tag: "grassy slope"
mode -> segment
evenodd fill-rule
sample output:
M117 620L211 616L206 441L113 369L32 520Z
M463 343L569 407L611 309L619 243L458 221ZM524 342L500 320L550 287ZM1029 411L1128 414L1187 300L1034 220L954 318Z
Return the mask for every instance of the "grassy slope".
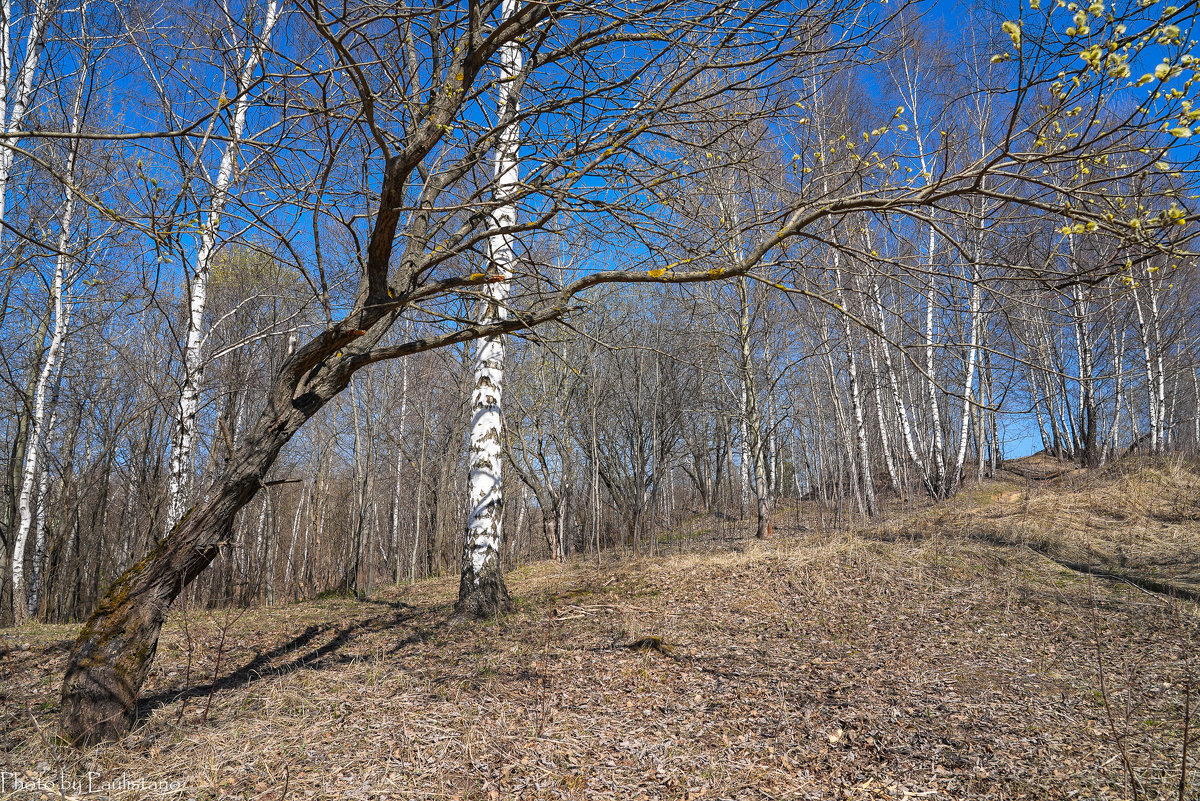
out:
M1157 590L1195 599L1200 593L1200 466L1178 458L1162 460L1128 459L1097 471L1079 470L1039 455L1018 462L996 480L974 487L949 503L914 514L895 516L882 528L893 536L920 536L938 532L1009 545L1030 547L1058 561L1101 570L1153 585Z
M1195 606L1065 569L1020 542L1060 555L1083 555L1184 580L1199 535L1194 524L1200 481L1183 467L1128 465L1083 488L1072 474L1049 482L991 481L936 509L914 511L870 531L829 535L786 531L772 544L712 542L704 552L594 566L541 564L514 571L509 581L522 609L488 625L463 624L449 618L456 581L436 580L382 593L366 602L328 600L230 613L175 615L163 636L144 723L128 740L75 755L49 743L59 675L74 626L33 626L0 634L11 651L0 658L0 770L155 779L182 782L179 798L655 798L1130 798L1124 763L1127 758L1147 797L1178 798L1180 731L1188 672L1196 680L1194 648L1200 628ZM632 651L622 645L642 636L662 637L670 653ZM1193 749L1187 798L1198 797L1200 749ZM108 798L144 798L144 790L109 791ZM226 647L216 670L217 644L226 623ZM1116 514L1142 528L1114 526Z

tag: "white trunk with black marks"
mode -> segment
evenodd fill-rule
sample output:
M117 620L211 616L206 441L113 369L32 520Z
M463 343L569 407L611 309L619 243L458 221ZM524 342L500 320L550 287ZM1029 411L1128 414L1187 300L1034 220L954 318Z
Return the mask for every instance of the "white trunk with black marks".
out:
M891 360L886 330L886 317L880 294L877 276L871 275L869 288L875 311L878 315L880 337L877 343L874 337L867 337L867 355L874 381L873 389L881 446L890 483L898 498L905 497L904 480L898 464L898 455L893 453L886 412L882 386L876 354L876 347L883 351L891 385L895 391L896 382ZM874 252L869 231L864 229L864 238L867 252ZM862 303L863 320L872 319L865 298ZM908 427L907 414L899 414L899 421L903 427ZM898 406L898 413L904 409L901 402ZM908 428L911 453L911 428ZM899 401L899 395L895 392L895 399Z
M743 420L746 443L753 471L753 486L756 503L756 536L761 539L771 537L770 502L765 461L765 450L762 433L762 423L758 410L758 402L752 348L749 302L746 277L739 277L737 286L739 305L738 338L741 359L743 414Z
M840 436L833 438L843 446L845 458L844 464L850 471L849 482L853 490L853 496L861 514L865 516L867 512L861 480L861 475L856 464L855 446L850 435L851 426L850 421L842 405L841 396L836 376L837 370L833 360L833 347L826 347L823 361L829 388L829 394L833 399L836 422ZM832 341L832 332L824 328L826 323L822 322L822 337L827 342ZM820 462L826 463L823 455Z
M397 449L395 463L395 477L392 495L391 539L393 566L393 584L400 585L402 575L402 565L400 539L400 504L403 450L398 443L403 440L406 423L408 399L408 359L401 359L402 378L401 391L401 408L398 426Z
M503 335L480 339L475 354L468 464L468 510L457 612L481 618L497 613L509 605L501 567L501 531L503 504L501 407L505 348ZM492 225L497 231L488 238L492 278L484 292L480 322L489 323L505 319L510 279L516 262L515 237L510 229L516 224L517 209L513 201L519 189L519 152L521 131L515 118L520 104L512 84L522 68L522 55L518 43L510 42L501 47L498 86L498 121L502 126L495 154L495 198L497 206L492 215ZM516 12L516 0L504 0L502 14L506 20Z
M44 465L39 474L37 502L37 513L34 526L34 545L30 567L30 573L27 608L28 618L35 619L40 602L42 582L42 573L46 552L47 508L46 501L48 493L49 471ZM52 414L46 430L53 430L54 415Z
M854 348L853 331L847 309L845 295L842 288L842 273L840 267L840 255L835 238L833 258L836 293L841 314L842 332L847 359L847 374L858 455L858 469L868 516L874 516L877 512L873 478L870 465L870 454L859 382L857 355Z
M1042 443L1044 449L1049 450L1052 444L1047 423L1043 415L1040 389L1034 374L1034 369L1031 365L1027 370L1027 377L1032 407L1035 415Z
M432 399L432 382L430 388L425 411L422 417L421 442L417 464L417 490L414 516L413 541L410 559L409 577L410 583L414 583L416 579L416 567L422 528L426 464L426 456L428 432L428 415L429 403Z
M873 339L868 338L867 345L868 362L872 373L875 378L873 389L878 429L880 433L880 444L889 478L889 482L897 496L903 498L905 493L894 455L892 451L891 440L883 396L882 383L879 379L879 370L875 354L876 344ZM882 343L885 348L887 343Z
M1194 396L1193 417L1193 450L1200 449L1200 377L1198 377L1200 370L1192 369L1192 376Z
M836 226L831 225L828 235L831 249L837 307L841 313L842 332L847 359L848 381L858 454L858 471L865 503L865 512L869 517L876 514L876 501L870 463L870 454L859 382L857 355L854 348L853 333L846 300L842 285L841 252ZM818 140L822 153L825 149L824 127L818 124ZM825 193L830 193L829 183L827 179L822 182Z
M1127 328L1122 326L1121 331L1112 360L1114 371L1114 396L1113 415L1107 443L1101 454L1101 467L1105 464L1110 452L1115 452L1119 431L1119 423L1122 405L1124 401L1123 395L1124 385L1124 366L1125 342L1127 334Z
M969 338L967 364L963 395L963 407L960 425L958 449L951 479L950 493L954 492L961 483L967 448L969 422L972 411L975 407L973 400L973 388L977 364L980 321L981 293L979 278L973 267L972 284L969 306ZM977 446L982 454L982 446L977 437Z
M946 463L937 383L935 371L935 352L934 305L936 293L936 285L934 280L936 252L936 227L931 221L927 227L927 240L924 266L928 279L924 335L924 345L926 356L924 381L926 386L932 437L932 446L929 454L930 468L926 472L926 486L935 497L944 497L946 493ZM908 105L912 115L914 136L922 177L927 185L932 179L933 171L918 109L919 90L924 84L920 77L921 65L909 61L906 54L903 64ZM929 476L930 469L934 474Z
M20 69L17 75L10 106L9 87L13 77L12 29L13 11L11 0L1 0L0 5L0 60L0 120L9 134L22 130L33 92L33 81L38 68L45 41L45 34L51 14L50 0L38 0L34 7L29 29L27 33L25 50ZM6 201L7 187L12 174L16 150L4 146L0 151L0 224L6 219ZM6 229L0 225L0 242Z
M879 329L882 336L880 344L893 401L897 415L905 448L910 461L917 469L927 492L933 495L933 488L926 461L918 453L907 408L891 355L887 324L887 317L877 279L872 278L871 285L874 303L878 316Z
M18 521L12 561L12 591L14 615L18 623L24 620L28 611L24 573L25 551L34 516L34 482L38 469L42 444L50 427L46 419L49 391L58 367L68 328L71 308L68 296L70 279L67 250L70 245L75 205L75 193L68 191L65 196L57 246L59 254L56 259L54 276L51 284L54 324L46 359L36 381L29 438L27 442L18 499ZM76 92L71 131L78 134L80 128L81 90ZM66 174L74 175L78 146L73 144L69 153ZM44 516L44 509L37 514Z
M300 531L300 525L307 495L305 486L301 484L299 496L294 516L290 543L287 556L285 560L283 586L290 586L294 568L294 558Z
M766 439L766 463L768 467L768 491L771 497L777 497L779 493L779 477L782 471L777 428L778 416L774 395L774 387L768 392L767 419L767 427L769 432Z
M515 525L512 530L512 535L509 540L509 546L510 554L517 554L518 539L523 531L527 509L527 488L522 485L518 511L518 517Z
M946 466L938 390L935 368L935 349L934 304L936 288L932 275L933 248L935 243L933 226L929 228L929 246L930 276L926 301L925 340L924 344L926 353L925 376L933 441L933 447L931 459L935 477L936 494L940 497L946 496Z
M58 364L69 320L70 305L65 296L66 289L64 285L65 258L60 255L52 286L55 324L49 348L35 387L34 405L18 500L18 520L12 559L12 585L14 614L20 623L25 619L27 607L24 567L25 553L35 514L39 513L34 507L34 485L38 469L43 440L48 436L47 411L49 387Z
M1089 466L1098 466L1102 460L1100 436L1098 400L1096 396L1095 361L1094 351L1089 324L1090 310L1090 291L1085 291L1081 285L1072 287L1073 312L1076 346L1076 360L1078 368L1079 413L1079 425L1085 463Z
M1146 376L1147 398L1147 408L1149 417L1151 448L1152 453L1159 452L1161 445L1160 435L1161 425L1156 389L1155 360L1153 353L1157 344L1153 341L1141 300L1136 285L1132 290L1132 296L1137 317L1139 335L1143 351L1143 363Z
M749 504L751 487L750 466L751 462L750 453L750 438L748 422L748 406L746 386L744 380L740 385L739 406L740 418L739 422L742 451L739 461L740 501L743 510Z
M1154 285L1154 278L1147 273L1147 282L1150 301L1150 324L1155 356L1156 380L1154 391L1154 402L1157 408L1156 417L1158 428L1159 451L1164 450L1168 447L1170 434L1166 404L1164 358L1159 305L1157 300L1158 292Z
M503 379L504 345L501 337L492 337L480 341L475 355L474 384L471 400L472 420L469 448L469 509L467 523L467 544L464 557L464 584L469 583L471 594L499 572L502 501L502 473L501 406ZM503 312L494 306L485 313L483 320Z
M248 90L256 73L278 17L278 0L269 0L261 31L248 53L237 78L237 93L228 141L225 146L212 190L209 209L200 231L194 267L188 276L187 286L188 314L184 353L183 374L169 468L165 531L170 531L183 513L187 501L192 457L197 431L197 419L204 364L203 350L206 337L203 325L207 301L207 288L224 208L236 177L239 141L244 134L251 97Z
M776 382L771 379L772 363L771 336L767 334L764 338L763 355L763 363L767 372L766 376L764 422L763 428L766 432L763 437L764 462L766 470L766 491L769 498L774 498L778 496L777 477L778 470L777 465L778 453L775 396Z

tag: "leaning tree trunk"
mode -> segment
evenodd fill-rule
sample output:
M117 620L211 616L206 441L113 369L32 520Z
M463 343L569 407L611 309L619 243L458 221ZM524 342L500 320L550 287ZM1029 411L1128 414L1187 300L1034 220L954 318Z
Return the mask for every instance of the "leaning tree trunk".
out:
M503 511L501 401L504 355L503 335L480 339L475 358L475 384L471 400L472 422L469 451L469 506L460 576L460 589L455 612L469 617L489 617L511 606L501 567L501 524ZM492 280L484 294L482 322L487 323L505 319L509 285L516 260L514 237L510 230L516 223L516 209L513 199L519 191L519 164L520 128L515 120L519 100L512 86L523 65L519 44L510 41L500 49L499 116L504 122L495 153L496 203L492 221L498 231L489 238ZM503 18L514 16L517 0L503 0Z
M138 692L147 677L167 610L186 585L211 563L226 543L237 512L253 498L282 448L306 420L346 386L352 371L349 367L331 369L302 387L303 394L296 388L305 375L300 364L313 358L300 355L281 376L265 410L210 490L174 527L170 534L115 582L81 630L71 652L63 686L61 724L65 736L77 746L121 736L135 721ZM323 336L312 350L326 351L336 340Z

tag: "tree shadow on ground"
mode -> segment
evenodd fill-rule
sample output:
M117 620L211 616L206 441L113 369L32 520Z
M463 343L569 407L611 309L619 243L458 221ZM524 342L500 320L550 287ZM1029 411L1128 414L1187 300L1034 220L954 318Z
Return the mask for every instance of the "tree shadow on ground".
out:
M222 676L208 682L187 687L173 687L139 698L137 720L143 720L154 710L176 702L184 703L195 698L248 686L263 679L284 676L306 669L323 670L351 662L357 657L342 653L345 648L367 634L411 626L414 630L392 650L393 654L410 645L427 641L430 630L444 627L450 621L446 615L433 615L427 626L412 625L419 619L431 617L430 611L399 602L366 601L395 610L392 614L385 613L340 626L315 624L285 642L258 654L252 659ZM333 636L326 642L299 654L330 631ZM275 662L292 655L296 656L280 664Z

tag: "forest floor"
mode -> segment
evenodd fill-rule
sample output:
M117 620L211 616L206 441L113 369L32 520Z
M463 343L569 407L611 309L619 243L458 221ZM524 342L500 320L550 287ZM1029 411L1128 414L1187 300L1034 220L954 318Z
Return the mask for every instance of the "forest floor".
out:
M75 626L32 625L0 633L0 798L473 799L1080 799L1200 797L1200 748L1183 749L1185 735L1195 739L1200 701L1200 616L1194 603L1166 594L1173 587L1189 593L1200 576L1200 474L1182 464L1141 460L1096 471L1034 477L1007 472L935 507L894 510L882 525L825 533L780 520L774 540L691 541L684 553L636 559L607 554L603 563L539 563L509 573L517 611L481 625L450 616L457 583L453 577L380 592L364 601L330 599L246 610L174 614L165 629L145 697L143 721L126 740L77 753L52 740L61 673Z

